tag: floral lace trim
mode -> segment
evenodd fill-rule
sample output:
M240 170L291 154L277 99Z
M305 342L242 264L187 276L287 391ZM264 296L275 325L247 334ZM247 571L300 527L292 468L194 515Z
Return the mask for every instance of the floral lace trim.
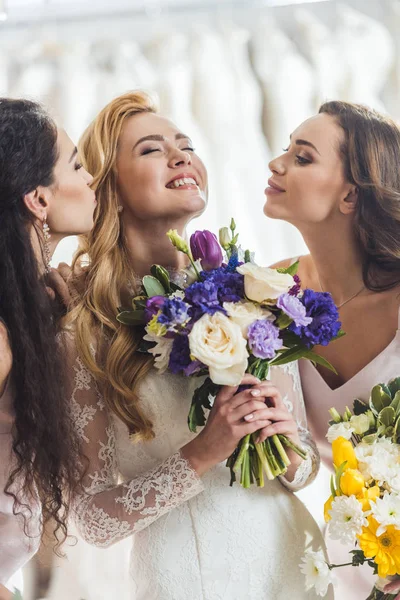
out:
M77 524L84 539L88 542L97 546L106 547L144 528L169 511L192 498L204 489L201 480L179 451L164 461L161 465L143 476L136 477L129 482L119 486L118 494L113 501L116 505L121 505L127 518L134 515L130 521L117 516L112 516L103 509L96 505L97 494L90 496L85 496L75 508L77 515ZM95 480L89 488L95 491Z
M295 492L305 488L307 486L316 478L320 467L320 456L316 444L308 432L304 430L300 430L300 438L302 447L307 451L307 458L301 462L295 473L293 480L289 481L283 475L279 478L282 484L290 491Z

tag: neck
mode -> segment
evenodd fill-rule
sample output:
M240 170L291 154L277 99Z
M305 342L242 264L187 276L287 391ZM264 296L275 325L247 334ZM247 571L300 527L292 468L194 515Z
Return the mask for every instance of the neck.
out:
M362 268L362 251L354 236L352 227L347 227L342 223L340 227L313 226L309 231L302 232L304 240L310 251L311 257L315 267L317 282L323 290L331 293L338 306L362 289L363 285Z
M187 257L182 253L177 251L171 243L166 234L170 229L176 229L180 235L186 239L186 234L187 216L183 219L179 220L175 219L165 220L136 221L126 217L123 224L125 241L133 270L137 276L142 277L150 272L151 265L155 264L179 270L187 266L188 262Z

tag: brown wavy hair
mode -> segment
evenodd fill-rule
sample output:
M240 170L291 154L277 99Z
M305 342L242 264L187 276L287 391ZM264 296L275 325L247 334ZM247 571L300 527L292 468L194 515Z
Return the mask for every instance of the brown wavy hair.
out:
M344 132L345 138L340 148L346 179L358 188L358 198L355 221L355 231L364 255L363 276L365 287L373 291L382 291L396 287L400 282L400 128L392 119L364 106L340 101L324 102L318 112L333 116Z
M150 439L154 436L151 422L145 415L138 404L135 388L151 366L151 357L136 352L142 336L142 331L119 324L116 318L117 307L122 306L128 295L126 291L134 286L134 275L131 267L118 212L119 200L116 169L119 139L123 125L127 120L141 113L156 113L157 109L150 96L142 92L136 91L124 94L111 101L98 115L85 131L79 143L80 156L85 167L93 176L93 188L98 202L95 212L93 229L88 235L82 236L80 247L74 260L73 271L88 257L89 263L85 270L85 280L83 295L67 319L74 323L77 349L88 368L101 386L106 404L127 426L131 435L135 434L135 439ZM90 351L89 340L104 338L100 333L111 339L106 348L99 348L95 357Z
M67 521L70 498L76 483L76 468L79 446L68 412L63 349L56 339L58 330L54 306L48 295L31 238L35 230L44 256L42 234L33 216L24 203L24 196L40 186L48 187L55 184L54 169L58 159L57 127L39 104L25 100L0 98L0 319L5 323L12 354L11 376L15 419L12 434L12 447L15 463L4 490L6 494L13 497L13 514L23 514L26 535L30 511L30 499L40 497L43 526L49 521L60 542L67 536Z

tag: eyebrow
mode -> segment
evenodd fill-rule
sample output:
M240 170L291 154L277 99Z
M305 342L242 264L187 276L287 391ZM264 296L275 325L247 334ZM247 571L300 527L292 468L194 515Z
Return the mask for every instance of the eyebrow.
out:
M141 143L145 141L158 141L163 142L167 139L165 137L159 134L153 134L142 137L138 140L134 146L133 145L132 151ZM186 135L182 133L177 133L175 136L175 140L186 139L190 140L189 136Z
M296 145L300 145L309 147L313 148L320 156L320 153L316 147L315 146L315 145L308 141L303 139L299 139L295 140L295 142ZM290 136L290 141L292 137L293 136Z
M73 151L69 160L69 164L71 162L76 155L78 151L77 147L75 147Z

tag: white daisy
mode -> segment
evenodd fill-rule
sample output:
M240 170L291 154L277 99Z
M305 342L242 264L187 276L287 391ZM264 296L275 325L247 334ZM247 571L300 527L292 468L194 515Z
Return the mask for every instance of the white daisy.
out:
M154 342L157 344L148 350L155 358L154 365L161 373L165 372L168 367L170 356L172 350L173 340L169 338L158 336L154 334L148 332L143 338L145 340L150 342Z
M335 580L333 574L326 561L322 549L316 552L309 550L307 550L300 566L299 564L301 572L305 575L307 591L308 590L314 587L318 596L325 596L329 585L334 584Z
M386 526L393 525L398 529L400 529L400 497L396 494L387 493L381 498L377 498L376 501L370 503L371 505L371 510L372 514L380 526L377 530L376 535L379 536L386 531Z
M337 439L338 437L342 437L349 440L354 432L354 428L352 426L350 422L343 422L339 423L336 423L330 426L326 435L329 443L331 443Z
M353 544L356 540L356 535L362 533L362 527L369 524L363 512L361 504L354 495L348 497L344 496L338 496L333 500L329 514L332 518L329 522L329 532L332 539L341 541L344 544Z

